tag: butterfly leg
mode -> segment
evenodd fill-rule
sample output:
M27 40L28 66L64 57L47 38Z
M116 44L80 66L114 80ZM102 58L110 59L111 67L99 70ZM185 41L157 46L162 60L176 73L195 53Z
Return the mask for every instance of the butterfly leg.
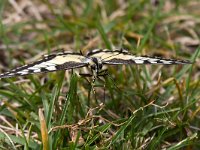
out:
M82 77L93 77L92 82L91 82L88 80L86 79L88 78L85 78L88 82L91 86L91 87L90 91L92 89L95 99L96 99L96 92L94 86L95 88L95 84L96 76L95 76L91 74L80 73L78 74Z
M110 78L113 83L113 84L116 88L116 89L120 91L120 90L116 84L115 81L110 74L109 74L107 69L104 70L100 71L102 72L99 72L98 76L101 77L102 76L103 77L108 76L108 78Z
M107 74L108 76L111 80L113 84L118 91L121 91L119 87L117 86L116 82L110 74Z
M104 73L103 75L97 76L98 80L101 80L99 81L103 82L103 93L104 101L105 103L105 96L106 98L105 94L106 96L105 92L106 86L105 81L105 77L106 75ZM104 80L101 78L99 77L103 77L104 79Z
M97 76L100 77L98 76L103 76L104 77L108 75L108 70L106 68L105 70L101 70L100 73L99 71Z
M108 74L108 70L106 69L104 70L100 70L102 71L98 72L98 74L97 78L104 83L103 86L103 91L104 103L105 101L105 96L106 98L105 89L106 89L105 76L109 75ZM103 77L104 79L104 80L101 78L99 77Z
M80 73L78 74L82 77L92 77L92 74Z
M95 85L95 81L97 77L98 76L93 75L93 79L91 84L93 92L96 102L97 102L96 94Z

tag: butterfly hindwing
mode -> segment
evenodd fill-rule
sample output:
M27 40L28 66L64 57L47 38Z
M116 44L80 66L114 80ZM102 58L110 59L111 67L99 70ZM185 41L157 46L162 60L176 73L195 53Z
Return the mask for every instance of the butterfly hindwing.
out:
M60 70L66 70L76 68L83 67L88 65L88 61L86 57L78 53L59 53L57 54L53 54L45 56L43 59L21 67L19 67L3 74L0 74L0 78L5 78L15 76L21 76L36 73L46 72L50 72Z
M187 64L191 62L183 60L169 59L157 57L145 56L138 56L130 54L127 50L121 49L112 51L107 49L104 50L98 49L87 54L91 57L97 57L101 60L103 64L111 65L126 64L161 64L165 65L182 64Z

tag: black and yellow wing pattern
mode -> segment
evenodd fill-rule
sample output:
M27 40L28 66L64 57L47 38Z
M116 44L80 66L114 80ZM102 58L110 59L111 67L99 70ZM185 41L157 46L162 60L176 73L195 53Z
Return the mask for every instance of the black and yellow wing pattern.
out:
M96 57L100 59L102 63L102 64L109 65L132 64L156 64L167 65L184 64L190 64L191 62L187 60L169 59L159 57L145 56L139 56L133 55L128 51L126 49L122 49L110 50L106 49L102 50L103 49L97 49L92 51L87 54L90 57Z
M61 53L60 53L48 55L44 56L43 59L40 60L27 65L22 66L5 73L1 74L0 73L0 78L5 78L17 76L22 76L30 74L46 72L51 72L61 70L66 70L70 69L83 67L88 65L88 60L84 55L83 57L80 53L76 53L65 52Z
M102 69L103 65L118 65L122 64L126 65L131 64L160 64L165 65L186 64L190 64L190 62L186 60L169 59L157 57L141 56L139 56L133 55L126 50L124 49L117 49L113 50L103 49L95 49L86 54L86 56L85 56L80 53L64 52L62 53L52 54L45 56L44 57L44 58L40 60L27 65L22 66L5 73L1 74L0 73L0 78L5 78L17 76L22 76L30 74L46 72L51 72L61 70L67 70L76 68L87 67L91 70L93 74L94 72L96 77L98 74Z

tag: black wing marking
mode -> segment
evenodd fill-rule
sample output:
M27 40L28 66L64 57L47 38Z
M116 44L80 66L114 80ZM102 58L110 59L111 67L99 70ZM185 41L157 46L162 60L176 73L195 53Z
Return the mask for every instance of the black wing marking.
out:
M43 59L32 63L27 65L22 66L5 73L1 74L0 73L0 78L6 78L16 76L21 76L35 73L50 72L60 70L65 70L82 67L87 66L89 59L84 56L83 56L79 53L68 53L64 52L66 53L60 53L43 56L45 57Z
M110 50L108 49L96 49L94 50L93 50L87 53L87 56L90 57L96 57L102 60L103 60L112 56L114 56L120 54L128 54L126 55L130 54L131 55L127 50L123 49Z
M101 60L103 64L113 65L122 64L161 64L165 65L182 64L191 64L191 62L186 60L184 60L168 59L159 57L143 56L137 56L130 54L127 50L121 49L117 49L112 51L112 50L105 49L105 50L98 49L93 51L89 53L88 52L88 56L93 57L97 57Z

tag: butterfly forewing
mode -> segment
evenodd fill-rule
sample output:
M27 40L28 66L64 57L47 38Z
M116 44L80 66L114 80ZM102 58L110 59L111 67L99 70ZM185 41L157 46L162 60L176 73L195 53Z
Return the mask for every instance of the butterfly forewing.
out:
M88 65L88 59L84 56L78 53L60 53L56 54L53 54L45 56L42 60L37 61L31 64L25 65L21 67L19 67L3 74L0 74L0 78L5 78L15 76L21 76L29 74L45 72L50 72L60 70L66 70L76 68L83 67Z
M161 64L165 65L182 64L188 64L191 62L183 60L169 59L157 57L145 56L138 56L130 54L127 50L115 50L113 51L105 49L106 50L102 50L98 49L100 50L95 50L87 54L91 57L97 57L101 60L103 64L111 65L126 64Z
M86 55L90 57L95 57L101 59L102 61L106 61L105 60L110 58L113 57L114 57L120 54L129 54L128 51L121 49L123 50L117 50L119 49L115 50L102 49L104 50L100 49L96 49L91 51Z
M109 57L109 58L104 59L103 63L106 64L114 65L121 64L161 64L165 65L182 64L189 64L190 62L188 61L172 59L168 59L157 57L141 56L127 55L123 54L119 54L119 55Z

